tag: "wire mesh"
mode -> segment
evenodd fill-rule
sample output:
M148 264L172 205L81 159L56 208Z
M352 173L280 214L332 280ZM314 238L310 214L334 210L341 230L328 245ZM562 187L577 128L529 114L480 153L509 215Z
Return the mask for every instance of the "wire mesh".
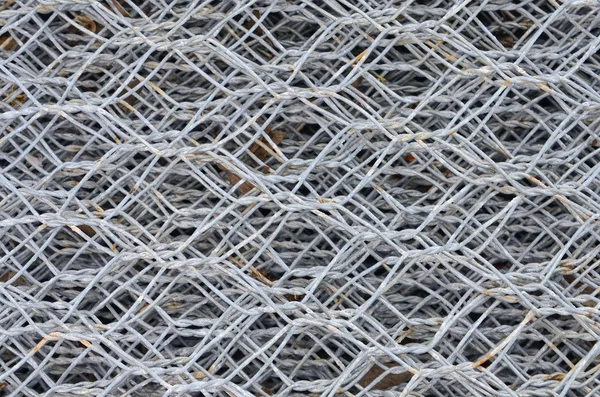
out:
M137 0L3 0L0 13L0 395L21 396L600 396L599 256L600 156L600 4L597 0L449 1L349 0L191 1Z

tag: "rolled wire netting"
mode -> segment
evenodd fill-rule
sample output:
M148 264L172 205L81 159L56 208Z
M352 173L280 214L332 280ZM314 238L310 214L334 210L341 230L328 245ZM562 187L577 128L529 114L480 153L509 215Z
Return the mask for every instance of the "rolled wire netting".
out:
M351 0L192 1L132 0L2 0L0 8L0 395L19 396L600 396L600 184L600 4L597 0L449 1Z

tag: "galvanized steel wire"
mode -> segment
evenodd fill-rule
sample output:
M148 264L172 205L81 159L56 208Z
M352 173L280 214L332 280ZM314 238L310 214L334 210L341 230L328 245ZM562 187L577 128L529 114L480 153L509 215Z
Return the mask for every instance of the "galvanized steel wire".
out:
M600 93L600 3L595 0L452 1L342 0L203 1L199 0L2 0L0 16L0 395L24 396L600 396L600 226Z

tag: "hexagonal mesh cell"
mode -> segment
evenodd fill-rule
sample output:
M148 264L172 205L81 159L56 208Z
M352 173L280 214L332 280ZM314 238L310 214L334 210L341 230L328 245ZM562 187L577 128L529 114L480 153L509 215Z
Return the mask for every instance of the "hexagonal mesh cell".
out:
M312 396L599 396L600 390L600 5L597 1L249 0L122 0L78 1L0 0L0 396L220 396L225 397Z

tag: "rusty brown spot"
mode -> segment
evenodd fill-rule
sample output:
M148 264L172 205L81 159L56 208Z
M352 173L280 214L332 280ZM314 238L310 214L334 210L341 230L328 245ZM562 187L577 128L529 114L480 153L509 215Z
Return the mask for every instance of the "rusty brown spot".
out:
M265 394L270 396L275 394L274 393L271 389L264 386L261 386L261 389L262 393L258 392L254 395L258 396L262 396Z
M272 168L267 165L264 165L261 167L264 172L268 174L271 174L275 171Z
M35 353L41 349L45 344L48 340L49 339L45 337L36 344L32 350L33 353Z
M249 274L254 278L260 281L264 284L269 286L273 286L274 282L263 272L259 270L252 266L251 265L248 269ZM244 268L244 264L242 263L234 257L230 257L230 260L240 268Z
M0 382L0 391L2 391L8 384L5 382Z
M494 357L495 353L493 350L492 352L490 352L485 356L476 362L474 363L473 367L475 368L480 367L487 368L490 364L490 360Z
M3 101L6 102L11 99L10 104L12 107L18 109L24 103L25 99L25 94L21 93L17 95L14 95L15 91L15 87L14 84L11 88L10 92L6 93L5 94L7 98L7 99Z
M457 61L456 57L444 51L440 48L443 44L443 41L440 40L435 43L433 43L430 41L425 41L426 46L427 45L434 50L438 52L443 56L450 62L453 63Z
M362 77L358 77L351 85L353 86L351 87L357 88L359 87L363 79Z
M237 185L241 178L229 170L221 163L217 163L217 166L220 170L225 172L225 179L232 185ZM245 194L254 188L253 184L247 181L246 181L236 189L240 194Z
M412 376L411 372L406 371L398 374L389 374L385 376L377 383L370 388L372 389L379 390L388 389L398 385L409 380ZM385 364L387 368L382 368L376 364L371 367L371 368L363 377L359 382L359 385L363 387L367 387L388 369L400 365L396 363Z
M191 374L194 378L198 380L206 378L207 376L204 372L198 371L194 372L191 373Z
M96 23L89 17L84 15L80 15L76 17L75 16L74 21L75 23L91 32L95 33L97 32L97 28ZM85 32L75 27L72 27L72 31L73 30L77 33L85 33Z
M135 93L131 93L131 95L127 96L123 101L125 102L121 104L123 105L123 107L131 112L134 112L134 105L138 102L138 98L135 95ZM127 86L128 89L123 91L120 96L122 96L129 92L140 83L140 80L136 78L133 78Z
M497 36L499 42L506 48L513 48L515 44L515 39L512 35L503 33Z
M263 135L259 139L250 146L249 151L257 157L260 162L264 162L269 156L274 154L273 149L267 139ZM238 175L236 174L235 169L231 169L225 166L223 163L217 162L217 167L225 173L224 178L232 185L236 185L243 179ZM285 135L285 132L277 130L273 130L269 127L265 128L265 130L270 139L275 145L279 145L282 141ZM256 186L248 181L244 181L237 189L238 193L245 194L251 191ZM264 172L270 172L274 171L270 167L263 165Z
M500 10L499 12L502 17L504 20L505 21L513 21L514 19L514 17L508 12L504 10Z
M536 84L537 87L544 91L549 93L553 93L554 91L548 86L544 84Z
M91 237L95 236L96 232L94 228L90 226L86 225L78 225L77 227L84 233L88 236Z
M1 48L7 51L17 50L18 48L16 40L11 37L10 34L5 34L1 36L0 37L0 48Z
M129 16L129 13L121 6L122 2L123 1L112 0L108 0L106 4L105 5L106 8L111 9L110 5L108 3L112 4L123 16Z
M287 294L283 296L289 301L300 301L306 296L303 294Z
M541 181L533 176L528 176L527 179L533 183L537 185L542 185Z
M563 373L555 373L557 374L553 374L548 377L549 380L553 380L560 381L563 379L564 379L565 374Z
M16 0L6 0L1 3L3 4L0 4L0 11L4 10L13 5L15 1Z
M274 285L273 281L266 275L266 273L253 267L249 267L249 272L251 275L253 277L265 284L270 286Z
M229 170L221 163L217 162L217 167L222 171L226 172Z
M411 154L409 154L405 156L405 160L410 163L411 162L415 161L416 158Z
M256 24L256 23L253 19L249 17L244 23L244 27L248 30L252 29ZM258 26L254 31L254 33L258 36L262 36L264 33L260 26ZM253 10L252 14L253 14L256 19L258 20L262 17L261 16L260 12L257 10Z
M240 185L237 189L238 192L244 195L251 191L254 187L254 185L248 181L246 181ZM235 185L238 184L241 179L241 178L229 171L226 171L225 178L231 185Z
M595 289L589 286L586 286L582 283L576 283L573 288L582 288L583 286L583 292L586 294L593 294L595 291ZM564 274L563 277L569 284L573 284L576 282L576 278L569 274Z
M7 281L11 279L18 273L16 272L8 272L10 273L6 273L1 276L0 277L0 282L9 282ZM15 281L13 281L12 285L21 285L25 283L24 277L23 276L19 276Z
M146 304L143 305L136 313L136 314L140 314L146 310L149 306L150 305L146 303Z
M569 262L561 262L558 266L562 268L561 272L564 274L568 274L571 270L572 272L573 264L574 263Z
M254 29L252 33L256 36L261 38L264 42L271 46L273 46L272 42L265 33L261 26L257 22L261 17L261 13L257 10L253 10L252 13L256 20L256 22L253 18L249 17L244 21L243 27L248 31ZM264 45L260 43L256 43L253 48L257 54L263 55L263 59L270 60L273 58L273 55L269 49ZM232 36L239 40L239 36L232 30L226 26ZM248 37L245 42L245 44L249 44L252 39L251 37Z
M260 137L249 149L259 160L263 162L267 159L269 155L272 150L268 141L264 137ZM285 135L285 132L276 130L277 131L273 131L269 128L266 129L267 134L272 141L275 145L279 145L282 141Z
M367 53L368 51L368 49L366 49L363 51L354 58L353 63L355 65L362 60Z

